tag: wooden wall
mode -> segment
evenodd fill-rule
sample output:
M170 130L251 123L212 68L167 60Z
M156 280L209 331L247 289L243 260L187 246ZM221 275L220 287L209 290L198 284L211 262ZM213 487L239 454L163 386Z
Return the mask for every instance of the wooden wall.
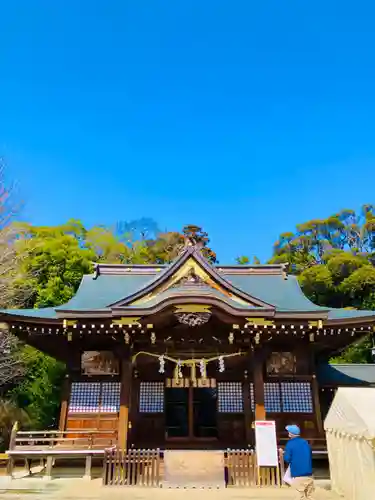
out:
M222 448L241 448L245 446L254 444L254 435L252 424L255 419L254 410L254 401L251 401L250 390L253 383L253 363L252 352L246 356L236 357L225 362L225 371L221 374L216 363L209 365L207 376L215 379L217 384L230 382L238 384L242 387L243 401L243 411L217 411L217 428L218 432L217 447ZM139 412L140 386L141 382L155 382L164 383L167 377L173 377L173 370L170 363L166 365L166 373L159 374L159 364L156 359L147 358L137 363L132 376L129 415L128 446L141 447L160 447L177 446L166 437L164 412L149 413ZM263 367L263 377L266 384L276 382L300 382L312 384L313 412L276 412L268 411L266 417L276 421L278 437L286 437L285 426L292 423L298 424L306 437L317 437L321 432L318 415L320 411L319 397L315 397L313 390L314 379L313 375L314 365L308 343L295 345L294 351L296 361L296 370L292 375L274 374L268 373L266 362ZM92 429L119 430L119 412L108 413L99 411L95 413L69 412L68 395L66 404L62 406L62 427L69 430L80 429ZM69 382L120 382L120 377L89 377L76 374ZM265 348L265 358L277 349L281 352L290 349L290 345L279 345ZM201 446L197 440L196 446ZM66 394L70 392L65 389Z

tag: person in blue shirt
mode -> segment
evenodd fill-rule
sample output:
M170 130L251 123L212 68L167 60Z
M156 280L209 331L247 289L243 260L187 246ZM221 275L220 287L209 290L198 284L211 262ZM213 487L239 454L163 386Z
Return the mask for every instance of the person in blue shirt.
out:
M292 481L291 485L299 494L299 500L313 500L314 487L314 483L312 475L312 450L310 445L306 440L302 438L300 428L296 425L288 425L286 429L290 438L286 445L284 452L284 459L287 464L289 464Z

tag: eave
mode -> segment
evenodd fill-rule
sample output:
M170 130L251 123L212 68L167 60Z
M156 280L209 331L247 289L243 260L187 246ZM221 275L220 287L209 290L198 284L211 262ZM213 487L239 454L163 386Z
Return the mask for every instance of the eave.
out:
M366 325L371 324L375 325L375 312L374 310L374 315L353 317L351 319L350 317L335 319L328 319L323 323L328 327L334 327L336 328L340 326L346 326L366 324Z
M47 325L56 326L62 324L62 318L57 317L55 318L51 318L32 316L16 314L1 312L0 315L0 319L5 323L16 323L16 322L33 324L38 325Z

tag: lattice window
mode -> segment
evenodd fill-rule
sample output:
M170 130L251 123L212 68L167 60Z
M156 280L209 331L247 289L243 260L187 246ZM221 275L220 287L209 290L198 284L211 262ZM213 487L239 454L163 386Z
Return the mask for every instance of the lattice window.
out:
M120 408L120 400L121 382L106 382L102 384L101 410L101 411L105 413L115 413L119 412Z
M69 405L68 409L69 413L115 413L119 412L120 404L120 398L121 384L118 382L108 382L104 383L96 382L73 382L71 386L71 392Z
M218 412L223 413L243 413L244 410L243 405L242 382L221 382L217 384L218 394Z
M139 407L139 413L163 413L164 409L164 382L140 382Z
M309 382L281 382L281 389L283 409L284 412L303 413L313 413L313 403L311 390L311 386Z
M268 382L264 384L264 398L265 408L266 412L274 413L282 411L281 402L281 397L280 386L278 382Z
M91 383L77 382L71 384L71 391L69 407L69 412L74 413L99 413L100 404L100 383Z
M313 403L310 382L304 382L292 381L290 382L266 382L264 385L264 390L265 408L266 412L275 413L313 413ZM250 398L252 411L255 411L255 403L254 384L250 383Z

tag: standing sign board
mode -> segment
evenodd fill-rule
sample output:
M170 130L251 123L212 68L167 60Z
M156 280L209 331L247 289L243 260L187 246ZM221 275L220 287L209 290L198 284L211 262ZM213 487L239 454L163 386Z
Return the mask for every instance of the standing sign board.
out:
M274 421L255 421L255 437L256 445L257 463L259 467L266 466L270 467L279 465L276 434L276 427Z

